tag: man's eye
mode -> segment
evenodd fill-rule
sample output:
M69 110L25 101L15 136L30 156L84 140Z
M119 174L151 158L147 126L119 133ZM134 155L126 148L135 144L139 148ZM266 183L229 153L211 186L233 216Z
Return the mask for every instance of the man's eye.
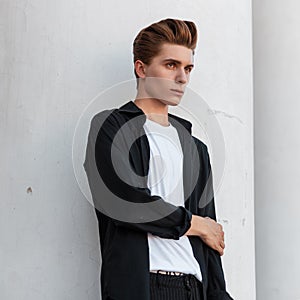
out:
M192 71L192 67L189 67L185 69L186 73L190 73Z
M172 69L175 68L175 64L173 63L168 63L167 66Z

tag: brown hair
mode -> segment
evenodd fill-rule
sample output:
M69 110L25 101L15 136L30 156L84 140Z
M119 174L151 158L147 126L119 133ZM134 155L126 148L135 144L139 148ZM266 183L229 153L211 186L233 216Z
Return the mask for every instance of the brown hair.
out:
M194 23L190 21L186 21L167 18L169 19L162 20L147 27L141 30L136 37L133 43L133 47L134 63L136 60L140 60L146 64L150 64L152 59L157 55L161 49L161 46L165 43L175 44L185 46L193 51L193 54L196 46L197 38L197 31L196 27ZM135 76L138 77L138 76L135 71Z

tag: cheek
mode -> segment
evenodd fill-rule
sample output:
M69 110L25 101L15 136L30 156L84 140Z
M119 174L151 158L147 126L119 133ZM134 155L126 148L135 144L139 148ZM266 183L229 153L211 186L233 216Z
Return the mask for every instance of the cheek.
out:
M146 74L147 77L155 77L166 78L171 79L173 75L173 71L161 66L153 66L152 68L148 69L148 72Z
M173 87L173 81L168 78L159 76L154 76L152 77L147 77L145 83L146 87L147 87L150 89L162 90L169 89L172 85Z

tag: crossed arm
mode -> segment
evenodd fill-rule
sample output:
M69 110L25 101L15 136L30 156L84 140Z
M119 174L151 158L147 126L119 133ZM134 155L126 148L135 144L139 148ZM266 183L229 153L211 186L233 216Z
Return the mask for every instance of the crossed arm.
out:
M124 226L136 230L140 230L152 233L161 237L178 239L181 235L192 236L199 236L205 244L223 256L225 246L224 241L224 233L221 225L214 220L215 213L213 202L210 206L209 213L203 215L212 217L213 218L198 216L200 215L193 214L184 207L176 207L157 196L151 196L150 191L146 188L137 187L124 183L115 172L111 159L111 146L113 139L120 127L119 121L116 117L99 114L92 122L91 127L92 129L89 138L88 151L96 151L86 157L95 157L95 162L90 162L88 158L85 163L85 169L91 169L97 162L97 170L89 176L90 181L94 178L94 174L99 172L104 182L110 189L109 197L113 197L107 203L113 203L115 194L122 190L131 203L144 203L155 202L158 204L150 213L159 215L163 211L174 211L170 214L166 215L162 218L157 217L155 221L140 223L136 223L124 222L120 220L113 220L119 226ZM118 153L115 157L118 161L121 170L125 170L124 172L130 174L131 170L126 171L128 165L123 162L129 159L124 150L127 146L117 148ZM96 193L95 198L108 198L103 196L103 188ZM204 154L207 166L210 169L209 157L205 149ZM101 119L106 117L105 126L100 129L97 124L104 124L97 119ZM99 186L98 183L91 186Z

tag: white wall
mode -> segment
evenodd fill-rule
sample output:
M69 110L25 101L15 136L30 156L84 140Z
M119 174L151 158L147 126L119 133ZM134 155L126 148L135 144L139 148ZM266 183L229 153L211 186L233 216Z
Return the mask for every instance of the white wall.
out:
M300 140L299 136L300 88L299 80L300 76L300 21L299 17L300 7L299 1L295 0L280 1L276 0L261 1L255 0L253 8L254 24L254 37L255 137L255 200L257 293L257 300L300 300L299 271L299 249L300 245L299 234L300 227L299 210L299 191L300 177L299 164Z
M1 48L1 100L0 104L1 146L0 151L1 163L0 256L0 298L8 300L30 299L34 300L47 299L99 299L99 253L96 221L93 209L80 191L73 173L71 153L73 136L77 120L90 100L101 91L124 80L133 79L131 45L136 34L142 27L162 18L173 17L194 20L199 27L199 41L196 57L197 68L193 72L191 88L206 100L222 129L226 148L226 164L221 186L216 190L217 211L220 222L225 226L227 250L223 260L228 289L235 299L253 300L255 296L253 189L252 99L251 0L177 1L72 1L2 0L0 12ZM216 165L213 154L211 158L214 169Z

